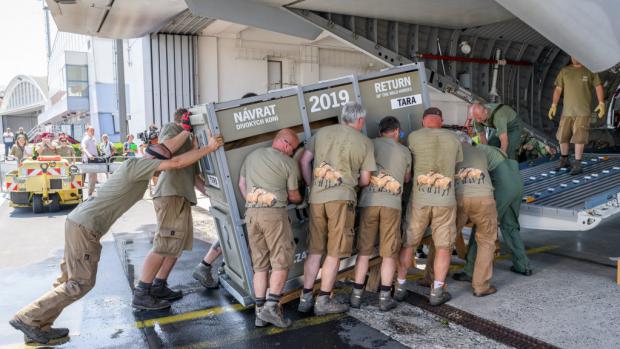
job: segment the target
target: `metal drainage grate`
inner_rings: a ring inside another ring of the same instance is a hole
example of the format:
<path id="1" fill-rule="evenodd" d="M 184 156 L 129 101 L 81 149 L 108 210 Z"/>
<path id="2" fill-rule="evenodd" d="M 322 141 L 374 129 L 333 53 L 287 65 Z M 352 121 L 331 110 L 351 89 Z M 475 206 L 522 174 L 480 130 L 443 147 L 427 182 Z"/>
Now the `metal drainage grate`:
<path id="1" fill-rule="evenodd" d="M 549 349 L 557 349 L 557 347 L 533 337 L 527 335 L 508 328 L 446 304 L 439 306 L 431 306 L 428 301 L 428 298 L 414 292 L 410 291 L 406 301 L 411 304 L 478 333 L 503 344 L 517 348 L 521 348 L 534 349 L 538 348 Z"/>

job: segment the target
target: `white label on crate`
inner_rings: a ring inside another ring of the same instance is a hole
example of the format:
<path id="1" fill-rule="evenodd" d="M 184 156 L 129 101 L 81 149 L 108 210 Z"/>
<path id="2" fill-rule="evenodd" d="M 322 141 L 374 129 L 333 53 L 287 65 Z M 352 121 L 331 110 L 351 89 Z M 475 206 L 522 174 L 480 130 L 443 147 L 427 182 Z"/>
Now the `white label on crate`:
<path id="1" fill-rule="evenodd" d="M 217 177 L 212 175 L 207 175 L 208 184 L 216 188 L 220 189 L 220 186 L 219 181 Z"/>
<path id="2" fill-rule="evenodd" d="M 399 109 L 403 108 L 417 105 L 422 104 L 422 99 L 421 94 L 414 94 L 416 95 L 412 95 L 391 99 L 391 106 L 392 110 Z"/>

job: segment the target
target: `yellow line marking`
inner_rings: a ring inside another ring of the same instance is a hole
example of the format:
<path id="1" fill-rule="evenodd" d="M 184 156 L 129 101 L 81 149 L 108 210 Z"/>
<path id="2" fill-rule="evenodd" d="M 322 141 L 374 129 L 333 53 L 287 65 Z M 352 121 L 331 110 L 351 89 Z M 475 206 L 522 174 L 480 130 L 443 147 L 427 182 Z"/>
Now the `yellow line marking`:
<path id="1" fill-rule="evenodd" d="M 545 246 L 537 247 L 526 250 L 526 254 L 529 255 L 543 253 L 552 250 L 556 249 L 560 246 L 554 245 L 547 245 Z M 424 271 L 409 275 L 405 278 L 410 281 L 415 281 L 420 280 L 424 278 Z M 449 269 L 449 273 L 461 270 L 464 266 L 461 264 L 452 264 Z M 512 258 L 512 254 L 507 254 L 496 257 L 495 260 L 507 260 Z"/>
<path id="2" fill-rule="evenodd" d="M 334 314 L 323 316 L 314 316 L 294 321 L 290 327 L 285 329 L 276 327 L 258 328 L 246 332 L 240 331 L 235 334 L 230 333 L 222 334 L 219 339 L 208 340 L 195 343 L 185 346 L 177 347 L 184 349 L 211 348 L 228 346 L 238 342 L 278 334 L 285 332 L 318 325 L 328 322 L 346 317 L 348 315 L 344 314 Z"/>
<path id="3" fill-rule="evenodd" d="M 155 326 L 155 324 L 164 325 L 177 322 L 193 320 L 195 319 L 218 315 L 229 312 L 234 312 L 243 310 L 246 308 L 240 304 L 232 304 L 232 305 L 220 307 L 215 307 L 196 311 L 173 315 L 157 318 L 139 321 L 135 322 L 138 329 Z"/>

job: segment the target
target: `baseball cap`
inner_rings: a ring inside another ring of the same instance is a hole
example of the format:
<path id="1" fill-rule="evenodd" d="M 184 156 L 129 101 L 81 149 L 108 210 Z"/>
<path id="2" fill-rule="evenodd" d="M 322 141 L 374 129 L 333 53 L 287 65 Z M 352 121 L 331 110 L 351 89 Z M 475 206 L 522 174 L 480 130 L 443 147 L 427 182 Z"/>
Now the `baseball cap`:
<path id="1" fill-rule="evenodd" d="M 424 117 L 428 115 L 436 115 L 441 117 L 442 119 L 442 113 L 440 109 L 435 107 L 429 107 L 424 111 L 423 116 Z"/>
<path id="2" fill-rule="evenodd" d="M 41 134 L 41 137 L 44 138 L 51 138 L 52 136 L 53 135 L 49 132 L 45 132 Z"/>

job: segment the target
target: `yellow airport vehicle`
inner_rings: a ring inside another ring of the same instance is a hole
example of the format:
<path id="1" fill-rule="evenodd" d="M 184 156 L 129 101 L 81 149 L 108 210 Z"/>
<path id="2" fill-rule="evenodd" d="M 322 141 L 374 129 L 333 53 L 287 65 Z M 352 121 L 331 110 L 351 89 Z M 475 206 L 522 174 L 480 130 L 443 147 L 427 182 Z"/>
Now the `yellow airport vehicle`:
<path id="1" fill-rule="evenodd" d="M 42 213 L 47 207 L 50 212 L 58 212 L 61 205 L 79 204 L 82 200 L 83 196 L 82 192 L 83 176 L 77 167 L 59 156 L 40 156 L 36 160 L 26 159 L 18 164 L 18 168 L 7 174 L 5 182 L 6 189 L 10 194 L 10 207 L 32 207 L 34 213 Z"/>

